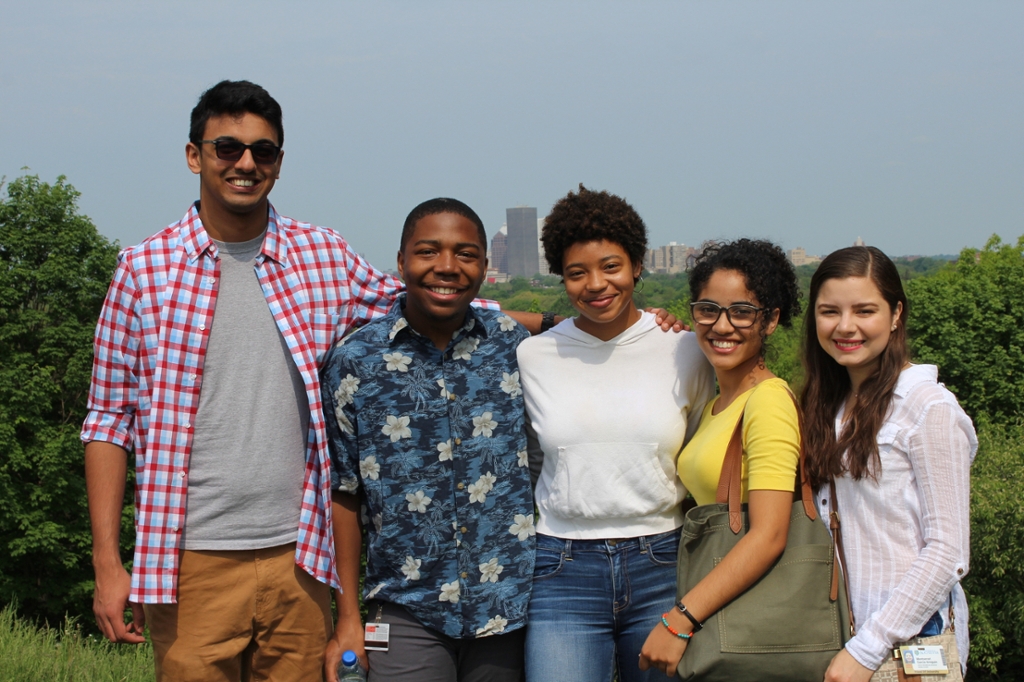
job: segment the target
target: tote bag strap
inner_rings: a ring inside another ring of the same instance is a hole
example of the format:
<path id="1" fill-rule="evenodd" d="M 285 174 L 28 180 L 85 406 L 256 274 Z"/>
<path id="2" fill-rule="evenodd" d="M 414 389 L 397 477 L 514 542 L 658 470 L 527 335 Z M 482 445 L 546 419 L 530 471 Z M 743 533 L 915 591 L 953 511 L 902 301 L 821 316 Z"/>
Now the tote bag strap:
<path id="1" fill-rule="evenodd" d="M 741 500 L 741 485 L 743 448 L 742 443 L 744 416 L 742 412 L 728 444 L 722 466 L 716 497 L 716 503 L 728 504 L 730 529 L 736 535 L 742 527 Z M 805 451 L 801 440 L 797 473 L 796 489 L 803 504 L 804 511 L 808 518 L 814 520 L 818 517 L 813 499 L 813 492 L 805 472 Z M 800 411 L 794 395 L 787 389 L 797 411 L 799 421 Z M 837 588 L 837 580 L 833 579 L 833 593 Z"/>
<path id="2" fill-rule="evenodd" d="M 834 477 L 829 480 L 830 496 L 830 504 L 829 523 L 833 544 L 833 553 L 838 555 L 838 561 L 833 561 L 832 597 L 834 600 L 838 584 L 836 577 L 841 563 L 845 588 L 848 596 L 850 593 L 848 571 L 848 565 L 842 539 L 841 524 L 837 506 L 837 496 Z M 851 639 L 856 633 L 852 603 L 849 609 L 849 626 Z"/>

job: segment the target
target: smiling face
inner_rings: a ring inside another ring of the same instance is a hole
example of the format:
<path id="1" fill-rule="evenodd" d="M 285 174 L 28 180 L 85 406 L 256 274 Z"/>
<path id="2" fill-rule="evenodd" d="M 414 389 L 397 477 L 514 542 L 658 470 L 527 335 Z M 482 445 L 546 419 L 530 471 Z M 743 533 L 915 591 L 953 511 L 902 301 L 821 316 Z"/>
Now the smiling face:
<path id="1" fill-rule="evenodd" d="M 778 322 L 779 313 L 777 309 L 771 313 L 766 327 L 763 312 L 758 314 L 752 326 L 740 329 L 733 326 L 724 310 L 714 324 L 694 324 L 693 328 L 696 334 L 701 348 L 721 380 L 724 373 L 737 372 L 745 376 L 760 364 L 763 343 L 762 334 L 768 335 L 774 332 Z M 697 300 L 714 303 L 723 308 L 738 304 L 762 307 L 756 295 L 748 289 L 745 276 L 737 270 L 721 269 L 712 273 Z"/>
<path id="2" fill-rule="evenodd" d="M 478 227 L 469 219 L 454 213 L 439 213 L 420 218 L 398 253 L 398 270 L 406 285 L 407 291 L 405 317 L 413 329 L 434 341 L 439 348 L 445 348 L 453 333 L 461 326 L 470 303 L 476 296 L 485 276 L 487 264 L 485 245 L 481 243 Z"/>
<path id="3" fill-rule="evenodd" d="M 846 368 L 854 385 L 858 386 L 863 380 L 874 372 L 897 324 L 902 310 L 902 303 L 897 303 L 895 311 L 891 308 L 873 281 L 867 277 L 830 278 L 821 284 L 813 309 L 818 340 L 822 348 L 839 364 Z"/>
<path id="4" fill-rule="evenodd" d="M 563 253 L 563 281 L 569 301 L 581 315 L 574 321 L 577 328 L 604 341 L 614 338 L 640 319 L 640 313 L 636 308 L 632 299 L 635 283 L 641 272 L 641 264 L 632 265 L 628 255 L 621 245 L 607 240 L 574 243 Z"/>
<path id="5" fill-rule="evenodd" d="M 246 150 L 238 161 L 227 161 L 219 159 L 213 144 L 194 144 L 190 142 L 185 148 L 189 169 L 200 176 L 201 211 L 204 216 L 204 225 L 214 238 L 233 242 L 229 226 L 249 221 L 261 230 L 265 227 L 268 196 L 278 178 L 284 153 L 280 153 L 275 163 L 266 165 L 254 163 L 251 150 Z M 245 113 L 239 116 L 227 115 L 214 116 L 207 121 L 203 140 L 215 140 L 229 138 L 248 144 L 262 141 L 278 145 L 277 132 L 266 119 L 251 113 Z"/>

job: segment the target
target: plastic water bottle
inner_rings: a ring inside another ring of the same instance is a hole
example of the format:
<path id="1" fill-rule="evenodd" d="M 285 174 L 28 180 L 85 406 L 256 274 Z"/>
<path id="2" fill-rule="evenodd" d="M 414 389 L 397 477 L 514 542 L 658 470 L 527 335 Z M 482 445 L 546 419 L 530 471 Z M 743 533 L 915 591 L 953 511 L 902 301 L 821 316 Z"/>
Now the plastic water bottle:
<path id="1" fill-rule="evenodd" d="M 346 650 L 342 656 L 341 662 L 337 670 L 337 675 L 339 682 L 366 682 L 366 673 L 360 665 L 357 656 L 353 650 Z"/>

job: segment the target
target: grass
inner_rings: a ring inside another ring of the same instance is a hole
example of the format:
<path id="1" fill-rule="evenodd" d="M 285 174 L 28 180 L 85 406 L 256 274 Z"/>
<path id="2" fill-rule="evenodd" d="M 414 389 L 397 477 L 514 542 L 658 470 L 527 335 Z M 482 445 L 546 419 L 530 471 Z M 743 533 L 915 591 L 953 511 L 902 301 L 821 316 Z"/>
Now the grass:
<path id="1" fill-rule="evenodd" d="M 7 605 L 0 613 L 0 680 L 14 682 L 147 682 L 155 680 L 151 645 L 115 645 L 95 636 L 83 635 L 77 625 L 70 619 L 58 630 L 47 627 L 38 627 L 18 618 L 13 605 Z"/>

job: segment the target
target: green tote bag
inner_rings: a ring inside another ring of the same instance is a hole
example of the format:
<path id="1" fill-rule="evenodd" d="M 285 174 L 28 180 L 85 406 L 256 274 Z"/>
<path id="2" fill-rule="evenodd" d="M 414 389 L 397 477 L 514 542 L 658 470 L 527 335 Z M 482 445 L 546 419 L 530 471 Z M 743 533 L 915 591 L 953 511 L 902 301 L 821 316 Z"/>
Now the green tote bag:
<path id="1" fill-rule="evenodd" d="M 838 527 L 838 515 L 829 519 L 833 533 L 818 519 L 811 489 L 804 476 L 804 455 L 801 447 L 797 491 L 792 508 L 786 549 L 766 574 L 743 593 L 707 619 L 702 630 L 694 633 L 678 666 L 679 678 L 701 682 L 821 682 L 829 663 L 850 636 L 851 623 L 846 588 L 832 538 Z M 686 513 L 679 549 L 677 573 L 680 599 L 720 562 L 749 529 L 746 506 L 741 504 L 742 414 L 729 444 L 723 465 L 715 504 L 696 506 Z"/>

